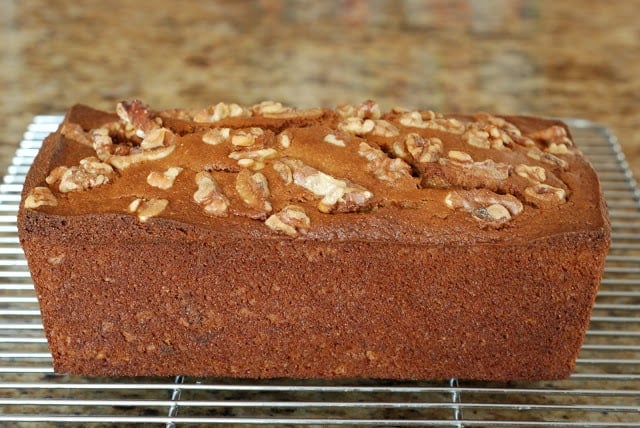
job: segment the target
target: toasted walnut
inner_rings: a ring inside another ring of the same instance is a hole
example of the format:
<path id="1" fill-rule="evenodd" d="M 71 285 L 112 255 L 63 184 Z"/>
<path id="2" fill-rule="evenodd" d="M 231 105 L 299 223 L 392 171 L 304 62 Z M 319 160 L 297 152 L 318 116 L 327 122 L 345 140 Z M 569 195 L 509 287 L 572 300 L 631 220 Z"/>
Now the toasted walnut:
<path id="1" fill-rule="evenodd" d="M 67 193 L 73 191 L 80 191 L 89 189 L 109 183 L 114 173 L 113 169 L 109 164 L 105 163 L 94 157 L 89 157 L 81 160 L 78 166 L 70 166 L 72 167 L 61 166 L 54 168 L 46 178 L 46 182 L 51 185 L 59 181 L 58 190 L 63 193 Z"/>
<path id="2" fill-rule="evenodd" d="M 262 162 L 269 159 L 273 159 L 277 157 L 278 153 L 276 149 L 270 148 L 251 151 L 236 151 L 229 153 L 228 157 L 235 160 L 247 159 L 251 159 Z"/>
<path id="3" fill-rule="evenodd" d="M 371 132 L 371 135 L 383 137 L 387 138 L 391 138 L 396 137 L 400 135 L 398 128 L 391 123 L 385 120 L 380 119 L 378 120 L 374 120 L 374 127 Z"/>
<path id="4" fill-rule="evenodd" d="M 253 114 L 246 108 L 234 103 L 229 104 L 223 103 L 218 103 L 218 104 L 211 106 L 199 111 L 195 112 L 192 119 L 196 122 L 216 122 L 223 119 L 238 117 L 249 117 Z"/>
<path id="5" fill-rule="evenodd" d="M 65 138 L 71 139 L 80 143 L 87 146 L 92 147 L 93 145 L 90 133 L 84 131 L 84 129 L 78 124 L 69 122 L 65 122 L 61 125 L 60 132 Z"/>
<path id="6" fill-rule="evenodd" d="M 341 147 L 346 147 L 346 144 L 344 140 L 340 139 L 334 134 L 329 133 L 331 134 L 327 134 L 324 138 L 323 141 L 336 146 Z"/>
<path id="7" fill-rule="evenodd" d="M 265 222 L 266 226 L 275 231 L 284 233 L 290 236 L 296 236 L 300 233 L 304 233 L 310 228 L 310 219 L 307 215 L 302 207 L 294 205 L 287 205 L 279 212 L 270 216 Z"/>
<path id="8" fill-rule="evenodd" d="M 510 122 L 503 118 L 486 113 L 480 113 L 475 116 L 475 121 L 467 123 L 463 138 L 469 145 L 476 147 L 488 149 L 506 150 L 516 143 L 521 145 L 530 146 L 536 144 L 528 138 L 523 136 L 519 128 Z"/>
<path id="9" fill-rule="evenodd" d="M 461 122 L 454 118 L 445 118 L 441 115 L 430 111 L 421 112 L 419 111 L 409 111 L 401 114 L 398 121 L 404 126 L 425 129 L 432 129 L 457 134 L 462 134 L 464 131 L 464 126 Z"/>
<path id="10" fill-rule="evenodd" d="M 457 162 L 464 163 L 471 163 L 473 162 L 473 158 L 467 153 L 462 151 L 452 150 L 447 153 L 448 158 Z"/>
<path id="11" fill-rule="evenodd" d="M 555 143 L 550 143 L 548 147 L 547 146 L 546 151 L 555 155 L 561 155 L 572 154 L 567 145 L 562 143 L 559 144 Z"/>
<path id="12" fill-rule="evenodd" d="M 498 226 L 512 219 L 523 211 L 523 204 L 514 196 L 509 194 L 505 195 L 498 194 L 486 189 L 474 189 L 470 190 L 456 190 L 448 193 L 445 198 L 445 205 L 451 209 L 462 209 L 468 212 L 476 219 Z"/>
<path id="13" fill-rule="evenodd" d="M 528 180 L 532 183 L 538 183 L 546 181 L 546 171 L 544 168 L 537 166 L 531 166 L 523 164 L 520 164 L 515 167 L 515 171 L 517 175 L 524 178 Z"/>
<path id="14" fill-rule="evenodd" d="M 179 167 L 170 167 L 165 171 L 161 173 L 156 171 L 152 171 L 147 177 L 147 183 L 152 186 L 159 188 L 163 190 L 168 190 L 173 186 L 174 182 L 178 175 L 182 172 L 183 168 Z"/>
<path id="15" fill-rule="evenodd" d="M 257 138 L 264 135 L 264 130 L 260 128 L 256 127 L 249 128 L 251 129 L 237 131 L 231 138 L 231 143 L 235 146 L 243 147 L 247 147 L 251 146 L 255 143 Z"/>
<path id="16" fill-rule="evenodd" d="M 535 185 L 525 188 L 524 193 L 524 197 L 525 201 L 537 207 L 544 208 L 552 207 L 566 203 L 566 193 L 564 189 L 555 187 L 545 184 L 540 183 Z"/>
<path id="17" fill-rule="evenodd" d="M 135 134 L 140 138 L 144 138 L 149 132 L 162 126 L 161 118 L 154 118 L 148 107 L 139 100 L 134 100 L 130 102 L 124 100 L 116 105 L 116 113 L 122 122 L 132 125 L 135 130 Z"/>
<path id="18" fill-rule="evenodd" d="M 352 117 L 356 116 L 356 107 L 352 105 L 348 104 L 345 104 L 337 106 L 335 110 L 341 118 L 346 119 L 344 118 Z"/>
<path id="19" fill-rule="evenodd" d="M 365 142 L 360 142 L 358 154 L 368 160 L 367 169 L 375 175 L 377 179 L 392 182 L 403 178 L 407 178 L 411 177 L 411 167 L 406 162 L 399 158 L 392 159 L 381 150 L 378 148 L 372 146 Z"/>
<path id="20" fill-rule="evenodd" d="M 541 151 L 538 147 L 533 147 L 527 152 L 527 156 L 533 159 L 547 164 L 552 165 L 564 170 L 568 169 L 568 162 L 558 157 L 551 153 Z"/>
<path id="21" fill-rule="evenodd" d="M 491 158 L 480 162 L 473 161 L 470 156 L 463 152 L 452 151 L 454 157 L 440 158 L 438 162 L 441 168 L 441 173 L 446 180 L 445 187 L 450 186 L 458 186 L 467 189 L 487 188 L 496 191 L 505 188 L 506 181 L 509 176 L 512 166 L 508 164 L 493 161 Z M 448 156 L 452 156 L 451 151 Z M 427 187 L 431 187 L 426 183 Z"/>
<path id="22" fill-rule="evenodd" d="M 176 146 L 172 145 L 171 146 L 163 147 L 151 150 L 147 150 L 123 156 L 115 155 L 110 156 L 107 161 L 112 165 L 119 170 L 123 170 L 135 164 L 150 161 L 162 159 L 170 155 L 174 150 Z"/>
<path id="23" fill-rule="evenodd" d="M 236 175 L 236 190 L 245 204 L 249 207 L 262 212 L 268 213 L 272 211 L 272 206 L 268 199 L 270 196 L 270 192 L 267 179 L 262 173 L 257 173 L 251 174 L 250 170 L 244 169 Z"/>
<path id="24" fill-rule="evenodd" d="M 294 183 L 313 193 L 315 195 L 322 198 L 318 204 L 318 209 L 322 212 L 328 213 L 339 212 L 349 212 L 360 211 L 366 207 L 369 200 L 373 197 L 372 193 L 363 187 L 345 180 L 337 179 L 314 168 L 305 164 L 300 160 L 288 158 L 282 158 L 281 161 L 292 170 L 293 178 Z"/>
<path id="25" fill-rule="evenodd" d="M 210 145 L 216 145 L 226 142 L 230 137 L 230 128 L 213 128 L 208 130 L 203 134 L 202 139 L 203 142 Z"/>
<path id="26" fill-rule="evenodd" d="M 338 124 L 339 129 L 345 132 L 361 136 L 371 132 L 375 126 L 375 122 L 370 119 L 364 119 L 356 117 L 348 117 Z"/>
<path id="27" fill-rule="evenodd" d="M 277 172 L 280 177 L 285 184 L 291 184 L 293 181 L 293 174 L 291 168 L 282 162 L 276 161 L 272 163 L 273 169 Z"/>
<path id="28" fill-rule="evenodd" d="M 379 105 L 372 100 L 368 100 L 356 106 L 352 105 L 340 105 L 336 107 L 336 112 L 344 119 L 348 118 L 371 119 L 375 120 L 380 119 L 382 113 L 381 112 Z"/>
<path id="29" fill-rule="evenodd" d="M 210 215 L 221 217 L 227 216 L 227 211 L 230 204 L 228 199 L 222 192 L 216 181 L 211 174 L 205 171 L 203 171 L 196 174 L 195 181 L 196 181 L 197 189 L 193 196 L 194 201 L 203 207 L 205 212 Z"/>
<path id="30" fill-rule="evenodd" d="M 58 202 L 56 198 L 48 187 L 39 186 L 31 189 L 28 194 L 24 201 L 24 208 L 34 209 L 42 206 L 57 206 Z"/>
<path id="31" fill-rule="evenodd" d="M 174 136 L 173 132 L 167 128 L 156 128 L 156 129 L 149 131 L 141 142 L 140 147 L 144 150 L 149 150 L 167 146 L 172 144 L 172 140 Z"/>
<path id="32" fill-rule="evenodd" d="M 149 200 L 138 198 L 131 202 L 128 208 L 131 213 L 136 213 L 140 222 L 146 222 L 149 218 L 154 217 L 160 214 L 168 205 L 169 201 L 165 199 L 149 199 Z"/>
<path id="33" fill-rule="evenodd" d="M 567 131 L 563 126 L 557 125 L 553 125 L 553 126 L 527 134 L 527 138 L 528 137 L 534 140 L 543 142 L 548 145 L 552 144 L 561 145 L 568 147 L 573 145 L 573 143 L 569 137 Z"/>
<path id="34" fill-rule="evenodd" d="M 425 139 L 420 135 L 416 133 L 410 133 L 405 137 L 404 141 L 396 141 L 393 145 L 393 153 L 397 156 L 408 161 L 414 160 L 421 163 L 435 162 L 442 156 L 443 144 L 439 138 L 433 137 Z"/>
<path id="35" fill-rule="evenodd" d="M 283 132 L 277 136 L 277 142 L 285 149 L 290 147 L 291 143 L 291 138 L 289 134 Z"/>

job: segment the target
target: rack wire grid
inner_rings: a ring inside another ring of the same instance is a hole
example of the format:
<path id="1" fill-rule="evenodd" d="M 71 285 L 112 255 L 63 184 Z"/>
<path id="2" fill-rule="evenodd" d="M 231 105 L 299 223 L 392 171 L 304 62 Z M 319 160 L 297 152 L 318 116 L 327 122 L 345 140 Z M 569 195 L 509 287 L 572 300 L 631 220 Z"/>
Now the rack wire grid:
<path id="1" fill-rule="evenodd" d="M 640 426 L 640 194 L 616 139 L 607 127 L 586 120 L 567 119 L 577 143 L 599 173 L 612 219 L 613 241 L 588 332 L 573 375 L 564 381 L 528 383 L 473 383 L 452 379 L 440 382 L 396 382 L 362 381 L 336 382 L 304 381 L 241 381 L 225 379 L 169 378 L 87 378 L 54 373 L 28 268 L 17 237 L 16 215 L 24 178 L 45 136 L 59 126 L 62 116 L 36 116 L 27 131 L 0 187 L 0 423 L 12 422 L 11 426 L 59 426 L 67 424 L 126 426 L 144 423 L 170 427 L 198 424 L 276 425 L 425 426 L 470 427 L 484 426 L 607 427 Z"/>

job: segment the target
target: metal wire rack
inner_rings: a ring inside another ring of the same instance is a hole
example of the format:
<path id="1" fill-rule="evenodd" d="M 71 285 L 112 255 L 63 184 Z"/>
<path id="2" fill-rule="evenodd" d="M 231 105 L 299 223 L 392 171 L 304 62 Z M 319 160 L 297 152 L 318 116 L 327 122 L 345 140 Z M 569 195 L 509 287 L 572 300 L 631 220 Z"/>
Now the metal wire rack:
<path id="1" fill-rule="evenodd" d="M 565 381 L 530 383 L 471 383 L 453 379 L 443 382 L 391 382 L 355 381 L 332 383 L 313 381 L 237 381 L 225 379 L 167 378 L 86 378 L 54 374 L 33 287 L 17 235 L 16 216 L 23 180 L 44 137 L 56 128 L 62 116 L 37 116 L 29 127 L 0 187 L 0 422 L 18 426 L 59 426 L 68 424 L 125 426 L 144 423 L 170 427 L 200 424 L 273 425 L 287 426 L 304 425 L 490 427 L 570 427 L 609 427 L 640 426 L 640 193 L 614 135 L 604 126 L 577 119 L 567 120 L 580 147 L 599 172 L 612 219 L 613 241 L 591 322 L 574 374 Z"/>

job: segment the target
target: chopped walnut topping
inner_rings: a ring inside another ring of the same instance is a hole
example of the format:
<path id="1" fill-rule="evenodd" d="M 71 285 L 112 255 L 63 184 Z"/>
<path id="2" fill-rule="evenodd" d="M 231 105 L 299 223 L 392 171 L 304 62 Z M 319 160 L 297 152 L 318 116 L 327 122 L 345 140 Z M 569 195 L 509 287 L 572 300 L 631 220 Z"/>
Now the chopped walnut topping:
<path id="1" fill-rule="evenodd" d="M 228 104 L 224 103 L 220 103 L 206 108 L 195 113 L 193 119 L 196 122 L 216 122 L 222 119 L 240 117 L 249 117 L 252 115 L 250 110 L 235 103 Z"/>
<path id="2" fill-rule="evenodd" d="M 67 193 L 73 191 L 81 191 L 100 186 L 109 183 L 114 174 L 113 168 L 109 164 L 105 163 L 94 157 L 89 157 L 81 160 L 78 166 L 70 166 L 72 167 L 61 166 L 54 168 L 46 178 L 46 182 L 51 185 L 59 181 L 58 190 L 63 193 Z"/>
<path id="3" fill-rule="evenodd" d="M 524 178 L 528 180 L 532 183 L 538 183 L 546 181 L 546 171 L 544 168 L 537 166 L 531 166 L 523 164 L 520 164 L 515 167 L 515 171 L 517 175 Z"/>
<path id="4" fill-rule="evenodd" d="M 156 171 L 152 171 L 147 177 L 147 183 L 152 186 L 159 188 L 163 190 L 168 190 L 173 186 L 174 182 L 177 177 L 184 169 L 180 167 L 171 167 L 162 173 Z"/>
<path id="5" fill-rule="evenodd" d="M 546 184 L 539 183 L 524 189 L 524 198 L 526 202 L 528 202 L 537 207 L 544 208 L 552 207 L 566 203 L 566 193 L 564 189 L 551 186 Z"/>
<path id="6" fill-rule="evenodd" d="M 433 137 L 425 139 L 420 135 L 416 133 L 410 133 L 405 137 L 404 141 L 396 141 L 393 145 L 393 153 L 397 156 L 408 161 L 414 160 L 421 163 L 428 163 L 437 161 L 441 157 L 443 149 L 443 143 L 439 138 Z"/>
<path id="7" fill-rule="evenodd" d="M 237 161 L 239 166 L 244 167 L 249 167 L 256 171 L 264 168 L 266 160 L 273 159 L 278 156 L 278 151 L 270 147 L 265 149 L 262 149 L 250 151 L 235 151 L 230 153 L 228 157 Z"/>
<path id="8" fill-rule="evenodd" d="M 496 116 L 485 113 L 480 113 L 475 116 L 476 120 L 467 124 L 462 139 L 472 146 L 481 148 L 490 149 L 505 150 L 510 147 L 515 143 L 522 145 L 529 146 L 534 144 L 529 138 L 522 136 L 521 132 L 518 127 L 504 119 Z"/>
<path id="9" fill-rule="evenodd" d="M 324 138 L 323 141 L 336 146 L 341 147 L 346 147 L 346 144 L 344 140 L 340 139 L 334 134 L 329 133 L 331 134 L 327 134 Z"/>
<path id="10" fill-rule="evenodd" d="M 561 169 L 566 170 L 568 167 L 568 162 L 558 157 L 551 153 L 541 151 L 538 147 L 533 147 L 527 152 L 527 156 L 535 160 L 551 165 L 558 167 Z"/>
<path id="11" fill-rule="evenodd" d="M 210 145 L 216 145 L 226 142 L 230 137 L 230 128 L 213 128 L 208 130 L 203 134 L 202 139 L 203 142 Z"/>
<path id="12" fill-rule="evenodd" d="M 389 122 L 385 120 L 380 119 L 378 120 L 374 120 L 375 125 L 371 132 L 371 135 L 383 137 L 387 138 L 391 138 L 399 136 L 400 132 L 396 126 Z"/>
<path id="13" fill-rule="evenodd" d="M 506 181 L 509 176 L 512 166 L 508 164 L 493 161 L 491 158 L 480 162 L 473 161 L 465 152 L 454 153 L 453 158 L 440 158 L 438 162 L 441 168 L 445 182 L 438 185 L 438 183 L 422 182 L 427 187 L 438 187 L 459 186 L 466 189 L 481 188 L 486 188 L 495 191 L 504 188 Z"/>
<path id="14" fill-rule="evenodd" d="M 554 125 L 547 128 L 531 133 L 526 136 L 534 140 L 543 142 L 549 145 L 553 144 L 558 145 L 564 145 L 565 147 L 569 147 L 573 145 L 572 141 L 569 137 L 565 128 L 559 125 Z"/>
<path id="15" fill-rule="evenodd" d="M 143 150 L 150 150 L 171 145 L 174 135 L 172 131 L 166 128 L 157 128 L 147 133 L 143 140 L 141 141 L 140 146 Z"/>
<path id="16" fill-rule="evenodd" d="M 272 211 L 272 206 L 268 199 L 270 196 L 270 192 L 267 179 L 262 173 L 256 173 L 252 174 L 246 168 L 237 174 L 236 179 L 236 190 L 246 205 L 258 211 L 268 213 Z"/>
<path id="17" fill-rule="evenodd" d="M 109 163 L 119 170 L 123 170 L 134 164 L 162 159 L 170 155 L 175 150 L 175 145 L 168 146 L 156 149 L 139 152 L 123 156 L 115 155 L 108 158 L 107 162 Z"/>
<path id="18" fill-rule="evenodd" d="M 487 189 L 473 189 L 471 190 L 456 190 L 448 193 L 445 198 L 445 205 L 451 209 L 462 209 L 468 212 L 476 219 L 496 225 L 500 225 L 510 220 L 515 216 L 519 215 L 523 210 L 523 205 L 514 195 L 501 195 L 493 192 Z"/>
<path id="19" fill-rule="evenodd" d="M 452 150 L 448 152 L 448 158 L 457 162 L 464 163 L 472 163 L 473 159 L 468 153 L 460 151 L 454 150 Z"/>
<path id="20" fill-rule="evenodd" d="M 359 211 L 366 207 L 369 200 L 373 197 L 372 193 L 363 187 L 345 180 L 337 179 L 314 168 L 305 164 L 300 160 L 288 158 L 282 158 L 281 162 L 288 166 L 292 171 L 294 183 L 302 187 L 311 192 L 315 195 L 322 198 L 318 204 L 319 211 L 326 213 Z"/>
<path id="21" fill-rule="evenodd" d="M 84 130 L 79 124 L 67 122 L 64 122 L 61 127 L 60 131 L 63 136 L 68 139 L 71 139 L 80 143 L 87 146 L 92 147 L 93 145 L 90 133 L 84 131 Z"/>
<path id="22" fill-rule="evenodd" d="M 558 143 L 550 143 L 548 147 L 547 146 L 546 151 L 555 155 L 562 155 L 571 154 L 573 153 L 569 150 L 567 145 L 562 143 L 556 144 Z"/>
<path id="23" fill-rule="evenodd" d="M 368 119 L 372 119 L 376 120 L 381 118 L 381 112 L 380 108 L 378 104 L 371 100 L 368 100 L 357 106 L 351 105 L 340 105 L 335 108 L 336 112 L 344 119 L 351 118 Z"/>
<path id="24" fill-rule="evenodd" d="M 147 200 L 139 198 L 131 202 L 128 208 L 130 212 L 137 214 L 139 221 L 143 223 L 152 217 L 159 215 L 168 205 L 169 201 L 165 199 L 151 199 Z"/>
<path id="25" fill-rule="evenodd" d="M 278 161 L 274 161 L 272 165 L 273 169 L 277 172 L 280 177 L 285 184 L 291 184 L 293 181 L 293 174 L 291 168 L 282 162 Z"/>
<path id="26" fill-rule="evenodd" d="M 411 167 L 406 162 L 399 158 L 392 159 L 381 150 L 378 148 L 372 146 L 365 142 L 360 142 L 358 154 L 368 160 L 367 169 L 375 175 L 377 179 L 392 182 L 404 178 L 411 177 Z"/>
<path id="27" fill-rule="evenodd" d="M 375 126 L 375 122 L 370 119 L 364 119 L 356 117 L 349 117 L 340 122 L 338 126 L 342 131 L 360 136 L 369 133 L 373 130 Z"/>
<path id="28" fill-rule="evenodd" d="M 222 192 L 219 186 L 211 174 L 205 171 L 203 171 L 196 174 L 195 181 L 196 181 L 197 189 L 193 196 L 194 201 L 203 207 L 205 212 L 210 215 L 221 217 L 227 216 L 227 211 L 230 204 L 228 199 Z"/>
<path id="29" fill-rule="evenodd" d="M 42 206 L 58 206 L 58 201 L 54 195 L 48 187 L 39 186 L 31 189 L 28 194 L 24 201 L 24 208 L 34 209 Z"/>
<path id="30" fill-rule="evenodd" d="M 247 147 L 251 146 L 255 143 L 257 138 L 264 135 L 264 130 L 257 127 L 253 127 L 248 130 L 241 130 L 236 132 L 231 138 L 231 143 L 235 146 L 243 147 Z"/>
<path id="31" fill-rule="evenodd" d="M 277 136 L 277 142 L 285 149 L 290 147 L 291 143 L 291 138 L 289 134 L 283 132 Z"/>
<path id="32" fill-rule="evenodd" d="M 140 138 L 144 138 L 146 134 L 155 129 L 161 127 L 162 123 L 161 118 L 154 118 L 148 107 L 138 99 L 130 102 L 124 101 L 117 104 L 116 109 L 116 113 L 123 123 L 132 125 L 135 130 L 135 135 Z"/>
<path id="33" fill-rule="evenodd" d="M 287 205 L 279 212 L 270 216 L 265 222 L 266 226 L 275 231 L 284 233 L 290 236 L 296 236 L 300 233 L 304 233 L 310 228 L 310 220 L 302 207 L 295 205 Z"/>
<path id="34" fill-rule="evenodd" d="M 465 127 L 461 122 L 454 118 L 445 118 L 441 115 L 430 111 L 423 112 L 415 111 L 411 111 L 400 114 L 399 121 L 403 126 L 424 129 L 432 129 L 457 134 L 463 134 Z"/>

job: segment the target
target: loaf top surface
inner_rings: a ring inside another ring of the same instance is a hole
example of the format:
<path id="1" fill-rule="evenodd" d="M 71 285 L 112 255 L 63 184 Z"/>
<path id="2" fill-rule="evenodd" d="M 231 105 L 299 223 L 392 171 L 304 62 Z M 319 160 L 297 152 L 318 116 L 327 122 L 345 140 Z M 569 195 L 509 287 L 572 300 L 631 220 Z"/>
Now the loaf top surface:
<path id="1" fill-rule="evenodd" d="M 80 104 L 71 108 L 57 132 L 47 138 L 26 179 L 19 219 L 20 229 L 76 224 L 87 234 L 113 237 L 123 223 L 160 238 L 176 233 L 210 240 L 220 236 L 273 239 L 390 241 L 402 243 L 528 243 L 539 238 L 575 233 L 608 234 L 609 227 L 603 198 L 596 173 L 577 148 L 566 125 L 560 121 L 520 116 L 498 116 L 485 113 L 470 115 L 449 115 L 398 108 L 383 113 L 373 101 L 330 108 L 295 109 L 276 102 L 264 102 L 250 107 L 220 103 L 198 110 L 181 109 L 156 111 L 136 100 L 118 103 L 115 112 L 102 112 Z"/>

